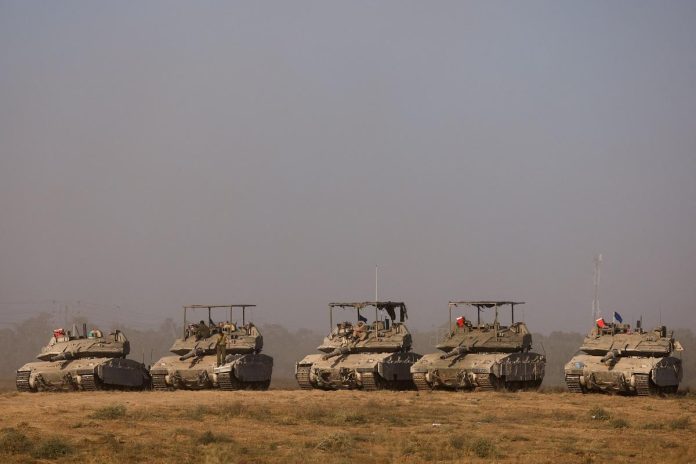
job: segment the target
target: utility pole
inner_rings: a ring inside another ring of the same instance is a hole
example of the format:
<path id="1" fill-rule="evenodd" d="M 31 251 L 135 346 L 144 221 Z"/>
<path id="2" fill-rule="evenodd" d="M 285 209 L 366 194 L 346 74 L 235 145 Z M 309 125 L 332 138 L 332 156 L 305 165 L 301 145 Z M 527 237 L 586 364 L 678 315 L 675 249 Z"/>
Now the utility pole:
<path id="1" fill-rule="evenodd" d="M 594 297 L 592 307 L 592 318 L 593 324 L 600 317 L 599 298 L 599 293 L 600 275 L 602 259 L 602 254 L 600 253 L 595 257 L 594 262 Z"/>

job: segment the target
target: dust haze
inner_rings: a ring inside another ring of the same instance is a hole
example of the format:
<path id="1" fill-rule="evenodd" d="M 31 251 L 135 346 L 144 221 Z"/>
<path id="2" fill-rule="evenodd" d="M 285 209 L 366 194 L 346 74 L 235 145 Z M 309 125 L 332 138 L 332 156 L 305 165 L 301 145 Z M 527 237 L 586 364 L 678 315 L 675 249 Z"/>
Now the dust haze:
<path id="1" fill-rule="evenodd" d="M 68 310 L 104 324 L 155 329 L 169 316 L 179 323 L 183 303 L 255 303 L 257 323 L 323 332 L 328 326 L 327 302 L 338 300 L 365 300 L 374 298 L 374 268 L 379 265 L 379 298 L 406 301 L 412 330 L 430 331 L 446 321 L 449 299 L 514 299 L 526 301 L 523 317 L 535 333 L 586 332 L 591 322 L 593 256 L 604 254 L 599 304 L 607 315 L 616 310 L 627 320 L 695 330 L 696 250 L 696 4 L 685 2 L 534 2 L 530 4 L 483 2 L 362 2 L 142 3 L 1 1 L 0 12 L 0 329 L 49 311 L 60 321 Z"/>

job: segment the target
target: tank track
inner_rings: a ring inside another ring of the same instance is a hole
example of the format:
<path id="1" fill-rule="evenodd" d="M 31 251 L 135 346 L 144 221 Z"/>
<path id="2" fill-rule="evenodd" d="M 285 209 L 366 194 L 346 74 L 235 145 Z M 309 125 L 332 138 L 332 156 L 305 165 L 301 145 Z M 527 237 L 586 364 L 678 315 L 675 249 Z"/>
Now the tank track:
<path id="1" fill-rule="evenodd" d="M 431 386 L 427 383 L 426 378 L 426 373 L 414 373 L 412 375 L 413 381 L 418 391 L 430 391 L 432 390 Z"/>
<path id="2" fill-rule="evenodd" d="M 152 389 L 155 391 L 168 391 L 169 389 L 168 385 L 166 384 L 165 375 L 163 374 L 155 374 L 151 376 L 152 378 Z"/>
<path id="3" fill-rule="evenodd" d="M 16 375 L 16 387 L 18 391 L 23 392 L 32 392 L 29 382 L 31 371 L 19 371 Z"/>
<path id="4" fill-rule="evenodd" d="M 298 366 L 297 371 L 296 378 L 299 385 L 300 389 L 305 390 L 312 390 L 313 387 L 310 381 L 310 372 L 311 366 Z"/>
<path id="5" fill-rule="evenodd" d="M 96 380 L 93 374 L 81 374 L 81 386 L 83 391 L 95 391 L 99 389 L 97 385 Z"/>
<path id="6" fill-rule="evenodd" d="M 239 390 L 244 388 L 244 385 L 240 382 L 229 372 L 225 373 L 218 374 L 218 384 L 220 389 L 226 391 Z"/>
<path id="7" fill-rule="evenodd" d="M 476 391 L 494 391 L 495 389 L 494 385 L 491 383 L 490 374 L 478 374 L 477 378 L 477 382 L 478 386 L 476 387 Z"/>
<path id="8" fill-rule="evenodd" d="M 584 393 L 579 379 L 580 375 L 572 375 L 566 374 L 565 378 L 565 382 L 570 393 Z"/>
<path id="9" fill-rule="evenodd" d="M 374 373 L 370 372 L 363 372 L 362 375 L 362 385 L 364 391 L 373 391 L 380 390 L 381 386 L 376 378 L 375 379 Z"/>
<path id="10" fill-rule="evenodd" d="M 636 394 L 639 396 L 649 396 L 652 394 L 657 393 L 657 389 L 653 387 L 650 383 L 650 379 L 648 374 L 635 374 L 636 382 Z"/>

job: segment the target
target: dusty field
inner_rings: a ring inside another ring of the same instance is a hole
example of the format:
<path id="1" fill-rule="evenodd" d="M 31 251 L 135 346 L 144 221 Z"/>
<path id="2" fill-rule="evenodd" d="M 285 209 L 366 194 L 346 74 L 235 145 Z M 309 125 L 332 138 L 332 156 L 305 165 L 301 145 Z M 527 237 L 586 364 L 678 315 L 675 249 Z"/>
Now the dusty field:
<path id="1" fill-rule="evenodd" d="M 645 462 L 696 463 L 696 397 L 652 398 L 628 398 L 598 395 L 574 395 L 566 393 L 455 393 L 378 392 L 380 393 L 276 391 L 263 392 L 84 393 L 38 394 L 0 393 L 0 462 L 48 462 L 55 459 L 86 463 L 135 462 L 224 463 L 323 463 L 511 462 L 536 463 Z"/>

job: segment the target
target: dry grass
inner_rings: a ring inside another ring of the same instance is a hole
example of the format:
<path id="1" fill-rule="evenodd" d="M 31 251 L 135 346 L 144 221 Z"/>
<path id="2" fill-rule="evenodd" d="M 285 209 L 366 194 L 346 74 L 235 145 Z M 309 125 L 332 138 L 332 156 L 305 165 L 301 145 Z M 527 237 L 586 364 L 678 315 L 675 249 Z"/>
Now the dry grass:
<path id="1" fill-rule="evenodd" d="M 0 462 L 16 463 L 64 460 L 85 463 L 137 462 L 222 463 L 330 463 L 511 462 L 515 463 L 668 462 L 696 462 L 696 426 L 688 418 L 696 412 L 696 397 L 636 398 L 558 393 L 506 393 L 327 392 L 277 391 L 263 392 L 226 392 L 120 393 L 110 392 L 51 394 L 0 393 Z"/>

